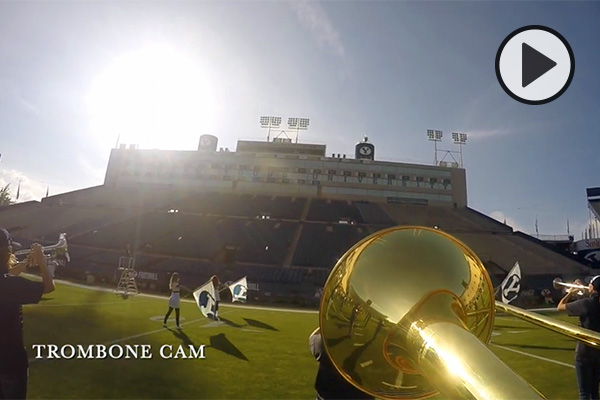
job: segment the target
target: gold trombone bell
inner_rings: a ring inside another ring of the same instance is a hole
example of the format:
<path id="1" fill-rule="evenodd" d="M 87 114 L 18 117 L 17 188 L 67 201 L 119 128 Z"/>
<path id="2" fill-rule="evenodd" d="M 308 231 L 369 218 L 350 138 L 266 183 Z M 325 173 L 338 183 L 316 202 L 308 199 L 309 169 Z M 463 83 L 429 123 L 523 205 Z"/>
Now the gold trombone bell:
<path id="1" fill-rule="evenodd" d="M 499 360 L 485 345 L 490 339 L 494 321 L 494 296 L 491 281 L 483 265 L 473 251 L 452 236 L 431 228 L 409 226 L 385 229 L 364 239 L 351 248 L 335 265 L 324 288 L 320 310 L 320 325 L 327 353 L 338 371 L 355 386 L 375 397 L 389 399 L 430 397 L 440 392 L 450 398 L 504 399 L 509 398 L 542 398 L 541 394 Z"/>

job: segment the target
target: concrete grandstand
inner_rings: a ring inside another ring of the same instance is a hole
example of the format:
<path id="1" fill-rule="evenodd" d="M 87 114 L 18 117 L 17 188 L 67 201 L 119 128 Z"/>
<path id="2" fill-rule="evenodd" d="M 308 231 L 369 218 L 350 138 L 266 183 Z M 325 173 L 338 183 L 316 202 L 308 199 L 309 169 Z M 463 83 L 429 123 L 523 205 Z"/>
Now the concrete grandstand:
<path id="1" fill-rule="evenodd" d="M 556 276 L 567 280 L 588 275 L 590 270 L 575 257 L 560 252 L 536 239 L 467 207 L 465 171 L 461 168 L 380 162 L 372 158 L 361 158 L 359 149 L 366 141 L 358 143 L 355 159 L 337 156 L 325 157 L 325 146 L 259 143 L 243 142 L 248 152 L 216 151 L 216 143 L 211 141 L 209 147 L 196 152 L 150 151 L 127 148 L 113 149 L 104 185 L 48 197 L 39 202 L 28 202 L 0 208 L 0 224 L 26 245 L 35 241 L 45 244 L 55 243 L 60 232 L 67 233 L 71 263 L 57 272 L 63 276 L 116 286 L 118 260 L 130 248 L 134 254 L 140 290 L 167 291 L 169 274 L 178 271 L 185 286 L 200 285 L 216 273 L 223 282 L 248 276 L 250 301 L 316 304 L 318 293 L 336 260 L 357 241 L 381 229 L 397 225 L 416 225 L 436 227 L 457 237 L 473 249 L 484 263 L 495 285 L 500 282 L 516 261 L 521 264 L 523 289 L 538 292 L 551 286 Z"/>

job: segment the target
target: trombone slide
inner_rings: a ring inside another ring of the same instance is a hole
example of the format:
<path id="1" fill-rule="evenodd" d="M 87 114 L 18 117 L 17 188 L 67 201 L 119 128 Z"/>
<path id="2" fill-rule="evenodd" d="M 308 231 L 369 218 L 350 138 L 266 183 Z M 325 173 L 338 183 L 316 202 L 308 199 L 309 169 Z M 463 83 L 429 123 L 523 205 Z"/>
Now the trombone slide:
<path id="1" fill-rule="evenodd" d="M 585 343 L 596 348 L 600 348 L 600 333 L 552 318 L 519 308 L 511 305 L 496 301 L 495 304 L 497 309 L 526 321 L 561 334 L 565 335 Z"/>

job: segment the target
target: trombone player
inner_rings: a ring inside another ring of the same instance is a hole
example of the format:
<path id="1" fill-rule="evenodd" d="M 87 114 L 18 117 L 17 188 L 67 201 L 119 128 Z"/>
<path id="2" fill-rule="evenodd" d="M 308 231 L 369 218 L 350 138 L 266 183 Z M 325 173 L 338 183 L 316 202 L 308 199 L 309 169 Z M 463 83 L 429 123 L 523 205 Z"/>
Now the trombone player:
<path id="1" fill-rule="evenodd" d="M 19 399 L 25 399 L 27 391 L 28 371 L 28 359 L 23 340 L 22 304 L 35 304 L 39 302 L 43 294 L 52 292 L 55 288 L 52 278 L 48 270 L 42 246 L 38 244 L 33 244 L 28 260 L 40 268 L 42 282 L 36 282 L 17 276 L 21 271 L 14 268 L 24 268 L 25 265 L 13 267 L 16 261 L 13 251 L 13 246 L 17 246 L 6 229 L 0 228 L 0 398 Z"/>
<path id="2" fill-rule="evenodd" d="M 592 278 L 589 284 L 586 288 L 589 292 L 589 297 L 583 298 L 573 301 L 581 287 L 572 287 L 560 301 L 557 307 L 557 311 L 566 311 L 569 316 L 578 316 L 581 327 L 595 331 L 600 332 L 600 274 Z M 576 348 L 575 366 L 580 400 L 599 399 L 600 371 L 600 350 L 587 345 L 578 340 Z"/>

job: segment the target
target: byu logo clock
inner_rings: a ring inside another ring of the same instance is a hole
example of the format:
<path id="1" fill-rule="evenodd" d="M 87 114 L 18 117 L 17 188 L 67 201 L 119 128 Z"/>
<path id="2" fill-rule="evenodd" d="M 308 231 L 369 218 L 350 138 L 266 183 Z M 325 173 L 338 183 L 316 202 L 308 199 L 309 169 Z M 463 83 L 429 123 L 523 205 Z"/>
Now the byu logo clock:
<path id="1" fill-rule="evenodd" d="M 361 146 L 359 149 L 359 153 L 362 155 L 367 156 L 371 155 L 372 151 L 372 148 L 369 146 Z"/>

